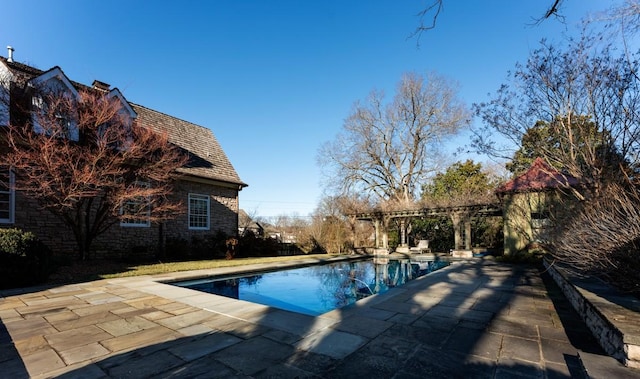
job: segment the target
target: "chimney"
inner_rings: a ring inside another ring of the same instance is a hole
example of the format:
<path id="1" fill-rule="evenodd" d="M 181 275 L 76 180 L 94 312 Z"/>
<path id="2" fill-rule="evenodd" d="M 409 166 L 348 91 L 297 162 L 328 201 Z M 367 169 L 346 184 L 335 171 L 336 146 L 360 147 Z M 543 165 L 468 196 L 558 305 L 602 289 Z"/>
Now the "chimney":
<path id="1" fill-rule="evenodd" d="M 92 87 L 97 90 L 105 92 L 108 92 L 110 88 L 110 85 L 107 83 L 96 80 L 94 80 L 92 84 Z"/>
<path id="2" fill-rule="evenodd" d="M 7 46 L 8 52 L 8 56 L 7 61 L 10 62 L 14 62 L 13 57 L 14 48 L 11 46 Z"/>

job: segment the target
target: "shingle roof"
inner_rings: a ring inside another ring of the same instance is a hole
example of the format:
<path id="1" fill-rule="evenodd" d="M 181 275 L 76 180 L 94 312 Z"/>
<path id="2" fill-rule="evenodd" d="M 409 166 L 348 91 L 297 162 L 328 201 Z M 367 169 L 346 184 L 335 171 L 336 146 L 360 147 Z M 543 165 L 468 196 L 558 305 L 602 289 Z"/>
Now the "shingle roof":
<path id="1" fill-rule="evenodd" d="M 579 185 L 578 179 L 567 174 L 564 174 L 553 168 L 541 158 L 537 157 L 532 165 L 526 172 L 507 182 L 496 189 L 496 193 L 519 192 L 531 192 L 564 187 L 571 187 Z"/>
<path id="2" fill-rule="evenodd" d="M 0 62 L 4 63 L 11 71 L 15 76 L 14 81 L 23 84 L 34 77 L 39 76 L 43 74 L 56 68 L 60 69 L 62 71 L 58 66 L 54 66 L 47 70 L 43 70 L 20 63 L 14 61 L 10 62 L 4 57 L 0 57 Z M 73 85 L 77 89 L 83 88 L 90 89 L 91 87 L 82 84 L 71 80 L 70 81 Z"/>
<path id="3" fill-rule="evenodd" d="M 177 170 L 183 174 L 208 179 L 225 182 L 243 187 L 248 186 L 239 177 L 211 130 L 206 128 L 145 107 L 141 105 L 129 103 L 138 115 L 137 120 L 140 124 L 160 132 L 166 132 L 170 142 L 174 144 L 187 152 L 190 158 L 188 164 Z M 17 81 L 23 84 L 32 78 L 47 72 L 18 62 L 9 62 L 5 57 L 0 57 L 0 61 L 10 69 L 15 76 Z M 70 81 L 77 88 L 91 89 L 92 87 L 79 83 Z"/>
<path id="4" fill-rule="evenodd" d="M 209 129 L 136 104 L 130 103 L 137 114 L 137 122 L 144 126 L 162 133 L 167 133 L 170 142 L 187 151 L 190 158 L 186 166 L 178 170 L 181 173 L 189 175 L 232 183 L 242 186 L 247 186 L 241 180 L 215 137 Z"/>

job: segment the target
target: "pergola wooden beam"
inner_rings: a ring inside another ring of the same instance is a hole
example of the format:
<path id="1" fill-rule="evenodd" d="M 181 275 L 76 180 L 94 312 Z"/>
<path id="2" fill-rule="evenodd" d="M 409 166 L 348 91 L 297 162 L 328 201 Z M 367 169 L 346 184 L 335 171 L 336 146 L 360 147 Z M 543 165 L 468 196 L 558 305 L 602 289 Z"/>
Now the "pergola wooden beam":
<path id="1" fill-rule="evenodd" d="M 468 205 L 445 207 L 427 207 L 416 209 L 411 209 L 388 211 L 374 211 L 359 213 L 354 216 L 360 220 L 381 220 L 385 218 L 421 217 L 428 217 L 447 216 L 453 213 L 472 213 L 479 216 L 502 216 L 502 206 L 499 204 L 482 204 L 478 205 Z"/>

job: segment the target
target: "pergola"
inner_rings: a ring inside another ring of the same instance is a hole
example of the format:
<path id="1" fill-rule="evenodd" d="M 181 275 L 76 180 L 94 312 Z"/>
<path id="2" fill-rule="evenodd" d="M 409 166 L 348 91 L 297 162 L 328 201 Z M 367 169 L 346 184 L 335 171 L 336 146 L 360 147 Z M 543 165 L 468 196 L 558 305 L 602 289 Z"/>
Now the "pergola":
<path id="1" fill-rule="evenodd" d="M 375 247 L 388 249 L 388 232 L 390 221 L 394 219 L 398 221 L 400 232 L 400 247 L 408 249 L 407 236 L 407 229 L 411 219 L 416 218 L 450 217 L 452 221 L 454 230 L 454 242 L 456 250 L 462 249 L 471 250 L 471 220 L 475 217 L 486 217 L 503 216 L 502 206 L 498 203 L 492 203 L 490 204 L 484 204 L 464 205 L 444 207 L 425 207 L 417 209 L 412 209 L 388 211 L 374 211 L 356 214 L 357 220 L 369 221 L 373 222 L 375 230 Z M 464 239 L 462 234 L 464 229 Z"/>

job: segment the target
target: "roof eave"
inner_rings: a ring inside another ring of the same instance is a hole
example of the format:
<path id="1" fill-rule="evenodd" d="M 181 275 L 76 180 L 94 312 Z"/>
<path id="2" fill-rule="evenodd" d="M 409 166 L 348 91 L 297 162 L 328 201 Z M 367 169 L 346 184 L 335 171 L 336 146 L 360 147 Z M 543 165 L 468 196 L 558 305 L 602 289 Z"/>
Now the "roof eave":
<path id="1" fill-rule="evenodd" d="M 243 182 L 229 181 L 226 180 L 209 178 L 197 175 L 189 174 L 185 173 L 181 173 L 178 179 L 183 180 L 206 184 L 214 185 L 223 187 L 227 188 L 236 189 L 240 191 L 249 185 Z"/>

